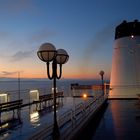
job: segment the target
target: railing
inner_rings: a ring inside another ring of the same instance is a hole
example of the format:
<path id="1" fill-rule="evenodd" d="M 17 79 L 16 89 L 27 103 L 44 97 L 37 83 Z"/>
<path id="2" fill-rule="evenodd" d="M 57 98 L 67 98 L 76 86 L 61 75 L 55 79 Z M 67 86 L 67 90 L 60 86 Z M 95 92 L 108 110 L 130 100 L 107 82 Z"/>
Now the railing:
<path id="1" fill-rule="evenodd" d="M 61 128 L 63 128 L 63 127 L 65 124 L 70 122 L 71 120 L 72 122 L 73 116 L 73 110 L 71 109 L 69 110 L 63 114 L 59 117 L 58 123 Z"/>
<path id="2" fill-rule="evenodd" d="M 98 109 L 101 105 L 102 104 L 103 104 L 107 97 L 101 96 L 97 96 L 99 97 L 94 98 L 96 99 L 90 100 L 84 104 L 78 105 L 77 106 L 79 109 L 79 111 L 76 110 L 75 114 L 73 114 L 71 124 L 70 123 L 68 128 L 67 126 L 67 129 L 61 131 L 61 139 L 63 140 L 68 139 L 66 140 L 72 139 L 72 138 L 76 133 L 77 132 L 79 131 L 86 122 Z"/>
<path id="3" fill-rule="evenodd" d="M 60 131 L 61 137 L 62 140 L 68 140 L 72 138 L 76 133 L 88 120 L 99 108 L 104 102 L 107 98 L 107 95 L 103 96 L 104 95 L 98 95 L 94 98 L 92 98 L 86 102 L 76 105 L 74 110 L 72 109 L 69 110 L 60 116 L 58 118 L 58 123 Z M 28 140 L 44 140 L 42 139 L 51 140 L 52 138 L 52 134 L 53 124 L 51 124 L 51 125 L 38 132 Z"/>
<path id="4" fill-rule="evenodd" d="M 49 140 L 50 139 L 51 140 L 51 136 L 53 127 L 53 124 L 50 125 L 45 128 L 44 128 L 40 131 L 38 131 L 40 132 L 34 135 L 30 138 L 28 139 L 31 140 L 45 140 L 47 138 Z"/>

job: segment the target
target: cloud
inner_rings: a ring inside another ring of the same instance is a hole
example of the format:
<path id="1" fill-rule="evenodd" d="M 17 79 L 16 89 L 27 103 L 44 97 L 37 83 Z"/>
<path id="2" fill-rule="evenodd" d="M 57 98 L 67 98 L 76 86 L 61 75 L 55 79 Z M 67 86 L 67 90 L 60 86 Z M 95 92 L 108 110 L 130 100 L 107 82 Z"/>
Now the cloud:
<path id="1" fill-rule="evenodd" d="M 16 52 L 11 58 L 12 61 L 20 61 L 27 58 L 31 57 L 32 53 L 32 51 L 23 51 L 25 52 L 20 51 L 18 52 Z"/>
<path id="2" fill-rule="evenodd" d="M 1 75 L 5 76 L 9 76 L 14 75 L 18 73 L 17 71 L 13 72 L 6 71 L 2 71 L 1 74 Z"/>

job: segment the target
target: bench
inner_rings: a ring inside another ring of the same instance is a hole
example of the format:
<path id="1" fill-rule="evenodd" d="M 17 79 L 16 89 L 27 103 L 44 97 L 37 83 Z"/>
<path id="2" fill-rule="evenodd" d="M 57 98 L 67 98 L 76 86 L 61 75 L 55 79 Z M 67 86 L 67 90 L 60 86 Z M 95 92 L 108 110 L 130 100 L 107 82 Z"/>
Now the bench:
<path id="1" fill-rule="evenodd" d="M 45 101 L 53 99 L 52 98 L 52 94 L 47 94 L 49 95 L 43 95 L 39 96 L 39 100 L 41 101 Z"/>
<path id="2" fill-rule="evenodd" d="M 48 106 L 47 105 L 48 103 L 50 107 L 50 102 L 52 104 L 53 98 L 53 94 L 46 94 L 48 95 L 43 95 L 39 96 L 39 100 L 35 100 L 34 99 L 33 104 L 36 104 L 36 110 L 38 110 L 38 107 L 40 111 L 43 105 L 43 103 L 45 103 L 44 107 Z M 56 93 L 56 98 L 64 97 L 63 96 L 63 92 L 60 92 Z M 47 102 L 48 100 L 49 102 Z"/>
<path id="3" fill-rule="evenodd" d="M 53 99 L 53 94 L 46 94 L 48 95 L 43 95 L 39 96 L 39 100 L 42 101 L 50 100 Z M 63 97 L 63 92 L 57 92 L 56 94 L 56 98 L 61 97 Z"/>
<path id="4" fill-rule="evenodd" d="M 58 92 L 57 94 L 56 92 L 56 97 L 59 98 L 60 97 L 64 97 L 63 92 Z"/>
<path id="5" fill-rule="evenodd" d="M 43 95 L 39 96 L 39 100 L 37 101 L 33 101 L 33 103 L 37 103 L 45 101 L 52 100 L 53 98 L 53 94 L 46 94 L 48 95 Z M 57 93 L 56 94 L 56 98 L 63 97 L 63 92 L 59 92 Z"/>
<path id="6" fill-rule="evenodd" d="M 22 100 L 18 100 L 14 101 L 2 103 L 0 103 L 0 113 L 3 112 L 9 111 L 13 110 L 18 109 L 20 108 L 22 104 Z"/>

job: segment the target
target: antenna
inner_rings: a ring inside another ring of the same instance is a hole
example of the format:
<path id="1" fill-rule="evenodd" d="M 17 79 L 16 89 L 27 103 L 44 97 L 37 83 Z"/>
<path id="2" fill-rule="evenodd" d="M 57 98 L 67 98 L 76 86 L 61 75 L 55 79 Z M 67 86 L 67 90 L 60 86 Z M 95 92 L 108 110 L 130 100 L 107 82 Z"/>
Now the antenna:
<path id="1" fill-rule="evenodd" d="M 18 98 L 20 101 L 20 72 L 18 72 Z"/>

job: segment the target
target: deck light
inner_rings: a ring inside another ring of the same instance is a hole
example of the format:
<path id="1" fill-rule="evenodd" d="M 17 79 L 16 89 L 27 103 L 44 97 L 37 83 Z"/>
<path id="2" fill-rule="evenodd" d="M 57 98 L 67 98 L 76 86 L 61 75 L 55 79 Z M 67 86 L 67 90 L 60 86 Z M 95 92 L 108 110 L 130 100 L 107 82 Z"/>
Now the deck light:
<path id="1" fill-rule="evenodd" d="M 87 94 L 85 92 L 83 95 L 83 98 L 87 98 Z"/>

